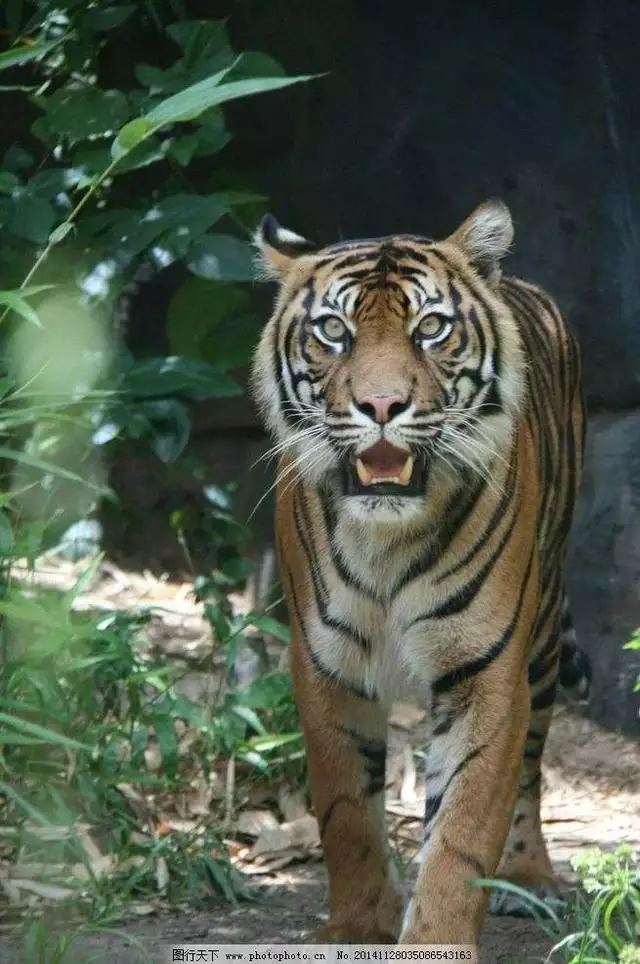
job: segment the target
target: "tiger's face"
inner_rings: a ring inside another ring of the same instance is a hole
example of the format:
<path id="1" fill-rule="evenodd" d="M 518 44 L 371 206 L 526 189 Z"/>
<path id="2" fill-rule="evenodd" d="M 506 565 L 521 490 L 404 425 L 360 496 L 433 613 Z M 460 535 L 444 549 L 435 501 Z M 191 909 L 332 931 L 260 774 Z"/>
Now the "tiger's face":
<path id="1" fill-rule="evenodd" d="M 509 440 L 522 391 L 523 366 L 519 336 L 511 314 L 499 296 L 499 261 L 513 239 L 510 215 L 504 205 L 494 202 L 481 206 L 447 241 L 436 243 L 409 235 L 340 244 L 311 253 L 307 241 L 279 227 L 272 218 L 265 218 L 257 238 L 266 270 L 281 283 L 275 311 L 263 334 L 255 356 L 253 378 L 260 407 L 277 443 L 274 449 L 288 456 L 283 471 L 292 482 L 301 475 L 314 485 L 328 483 L 343 499 L 343 505 L 355 515 L 396 518 L 419 514 L 438 478 L 462 472 L 487 474 Z"/>

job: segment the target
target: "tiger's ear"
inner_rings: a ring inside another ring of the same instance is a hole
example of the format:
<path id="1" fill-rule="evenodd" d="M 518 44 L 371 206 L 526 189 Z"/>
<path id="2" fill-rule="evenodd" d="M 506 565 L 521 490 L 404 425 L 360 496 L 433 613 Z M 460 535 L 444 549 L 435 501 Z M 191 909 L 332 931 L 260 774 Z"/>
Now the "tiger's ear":
<path id="1" fill-rule="evenodd" d="M 263 280 L 282 280 L 292 268 L 295 261 L 298 257 L 313 250 L 314 245 L 303 237 L 281 226 L 272 215 L 266 214 L 254 235 L 254 243 L 257 250 L 257 274 Z"/>
<path id="2" fill-rule="evenodd" d="M 498 281 L 500 276 L 500 263 L 512 244 L 514 233 L 513 223 L 509 209 L 501 200 L 490 200 L 479 206 L 447 240 L 462 249 L 475 269 L 487 280 L 494 283 Z"/>

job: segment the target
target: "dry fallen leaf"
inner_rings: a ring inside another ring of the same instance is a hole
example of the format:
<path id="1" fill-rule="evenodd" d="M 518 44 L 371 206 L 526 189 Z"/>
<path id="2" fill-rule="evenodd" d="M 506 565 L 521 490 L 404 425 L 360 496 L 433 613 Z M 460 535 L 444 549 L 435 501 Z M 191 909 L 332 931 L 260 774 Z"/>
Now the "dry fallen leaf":
<path id="1" fill-rule="evenodd" d="M 11 883 L 16 888 L 46 899 L 58 900 L 62 900 L 72 896 L 75 892 L 73 889 L 51 884 L 47 884 L 37 881 L 29 879 L 12 879 Z"/>
<path id="2" fill-rule="evenodd" d="M 137 916 L 149 916 L 157 913 L 158 907 L 154 904 L 143 902 L 131 903 L 128 909 Z"/>
<path id="3" fill-rule="evenodd" d="M 78 837 L 84 848 L 86 854 L 90 861 L 93 863 L 99 864 L 103 857 L 102 853 L 86 829 L 82 828 L 78 828 L 77 833 Z"/>
<path id="4" fill-rule="evenodd" d="M 166 892 L 169 882 L 169 874 L 168 865 L 165 856 L 159 856 L 156 860 L 156 882 L 158 891 L 163 894 Z"/>
<path id="5" fill-rule="evenodd" d="M 271 830 L 280 828 L 278 822 L 270 810 L 249 810 L 241 813 L 237 820 L 235 828 L 237 833 L 253 837 L 259 837 L 264 830 Z"/>
<path id="6" fill-rule="evenodd" d="M 299 790 L 292 790 L 288 785 L 282 785 L 278 794 L 278 805 L 285 822 L 290 822 L 304 817 L 308 811 L 304 794 Z"/>
<path id="7" fill-rule="evenodd" d="M 314 817 L 308 814 L 296 820 L 274 827 L 266 827 L 261 833 L 250 851 L 249 858 L 253 859 L 267 854 L 276 857 L 293 849 L 305 856 L 320 848 L 320 840 L 317 822 Z"/>

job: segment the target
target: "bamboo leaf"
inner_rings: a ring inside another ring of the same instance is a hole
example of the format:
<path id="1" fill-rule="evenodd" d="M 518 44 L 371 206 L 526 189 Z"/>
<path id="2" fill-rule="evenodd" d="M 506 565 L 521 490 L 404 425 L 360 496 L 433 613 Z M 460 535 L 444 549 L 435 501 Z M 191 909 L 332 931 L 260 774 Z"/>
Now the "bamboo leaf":
<path id="1" fill-rule="evenodd" d="M 68 34 L 50 41 L 26 45 L 8 50 L 0 55 L 0 70 L 7 69 L 11 67 L 18 66 L 36 59 L 49 52 L 68 39 Z"/>
<path id="2" fill-rule="evenodd" d="M 0 712 L 0 722 L 12 727 L 24 733 L 29 734 L 47 743 L 52 743 L 69 748 L 77 749 L 91 752 L 91 747 L 56 731 L 46 728 L 27 720 Z"/>

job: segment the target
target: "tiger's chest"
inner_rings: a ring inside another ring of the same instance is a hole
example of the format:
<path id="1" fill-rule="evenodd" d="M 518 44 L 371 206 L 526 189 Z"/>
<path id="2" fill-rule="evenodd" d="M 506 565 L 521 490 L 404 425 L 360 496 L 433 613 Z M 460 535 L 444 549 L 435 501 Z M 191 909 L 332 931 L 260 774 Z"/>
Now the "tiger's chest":
<path id="1" fill-rule="evenodd" d="M 412 567 L 413 559 L 405 547 L 393 547 L 371 540 L 365 544 L 337 536 L 332 545 L 332 562 L 327 551 L 320 556 L 324 563 L 316 579 L 316 605 L 308 626 L 310 643 L 327 669 L 347 682 L 388 704 L 395 698 L 412 698 L 425 703 L 428 699 L 431 683 L 449 665 L 452 651 L 462 656 L 473 634 L 463 614 L 448 618 L 438 614 L 450 588 L 438 580 L 437 569 Z"/>

